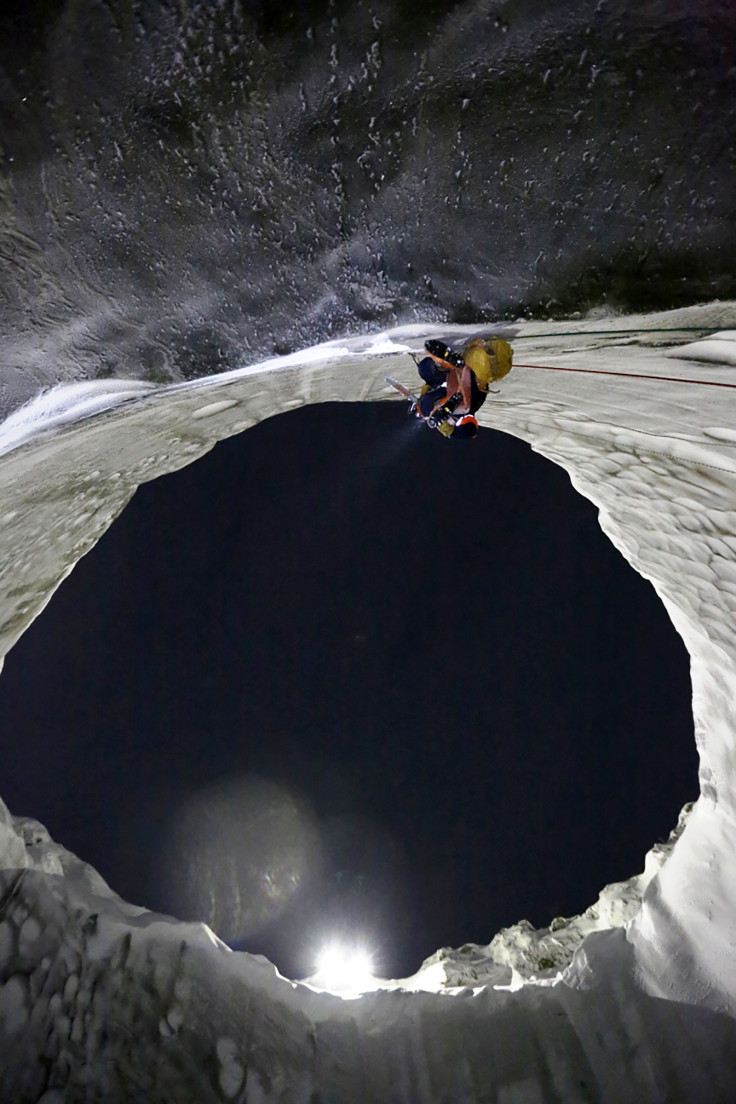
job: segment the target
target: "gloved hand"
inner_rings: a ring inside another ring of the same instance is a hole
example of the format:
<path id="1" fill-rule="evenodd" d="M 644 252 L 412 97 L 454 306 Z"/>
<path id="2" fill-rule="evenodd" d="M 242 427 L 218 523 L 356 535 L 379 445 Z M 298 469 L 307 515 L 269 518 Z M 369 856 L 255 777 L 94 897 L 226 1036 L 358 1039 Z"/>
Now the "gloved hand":
<path id="1" fill-rule="evenodd" d="M 428 420 L 428 425 L 432 428 L 438 428 L 451 417 L 455 410 L 462 400 L 462 393 L 456 392 L 434 411 Z"/>

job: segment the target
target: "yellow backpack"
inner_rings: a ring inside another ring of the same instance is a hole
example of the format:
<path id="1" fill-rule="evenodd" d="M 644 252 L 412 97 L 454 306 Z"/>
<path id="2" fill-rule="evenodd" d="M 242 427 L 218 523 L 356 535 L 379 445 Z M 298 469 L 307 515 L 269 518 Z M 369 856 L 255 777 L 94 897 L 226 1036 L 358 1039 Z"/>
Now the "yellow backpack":
<path id="1" fill-rule="evenodd" d="M 482 390 L 487 390 L 490 384 L 504 377 L 511 370 L 513 353 L 511 345 L 503 339 L 497 338 L 491 339 L 473 338 L 461 352 L 465 362 L 474 374 Z"/>

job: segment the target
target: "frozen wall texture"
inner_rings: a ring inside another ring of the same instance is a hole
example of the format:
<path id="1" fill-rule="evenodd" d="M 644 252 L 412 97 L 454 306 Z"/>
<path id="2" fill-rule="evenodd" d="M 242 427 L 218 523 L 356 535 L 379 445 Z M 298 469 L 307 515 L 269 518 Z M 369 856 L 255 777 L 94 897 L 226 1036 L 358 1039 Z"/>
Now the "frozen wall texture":
<path id="1" fill-rule="evenodd" d="M 517 366 L 481 412 L 484 424 L 519 436 L 569 471 L 575 486 L 599 505 L 602 527 L 633 565 L 654 583 L 691 652 L 701 794 L 670 847 L 655 847 L 643 876 L 610 888 L 580 920 L 536 934 L 524 928 L 498 937 L 490 946 L 436 956 L 415 976 L 348 1000 L 286 981 L 264 960 L 231 952 L 204 927 L 163 918 L 122 903 L 91 869 L 50 840 L 41 825 L 2 813 L 2 895 L 0 899 L 0 1083 L 4 1099 L 15 1101 L 107 1100 L 377 1101 L 686 1101 L 733 1100 L 736 986 L 734 959 L 734 723 L 733 554 L 736 547 L 733 333 L 685 345 L 654 330 L 672 326 L 718 327 L 734 316 L 732 302 L 655 316 L 544 326 L 506 326 L 517 346 Z M 216 441 L 275 413 L 309 401 L 387 399 L 386 371 L 410 383 L 415 369 L 408 355 L 431 330 L 409 328 L 381 336 L 336 343 L 212 379 L 131 394 L 90 388 L 97 412 L 82 418 L 79 388 L 42 400 L 10 422 L 0 472 L 4 518 L 0 549 L 0 609 L 3 651 L 13 644 L 81 554 L 99 537 L 139 483 L 189 462 Z"/>
<path id="2" fill-rule="evenodd" d="M 466 322 L 542 311 L 559 315 L 603 302 L 631 310 L 675 306 L 734 295 L 734 84 L 736 13 L 728 0 L 691 4 L 666 0 L 578 0 L 563 7 L 551 0 L 434 0 L 420 4 L 382 0 L 335 0 L 330 4 L 184 3 L 8 0 L 0 16 L 0 331 L 3 336 L 0 413 L 32 395 L 41 381 L 137 376 L 160 383 L 201 376 L 351 332 L 413 320 Z"/>
<path id="3" fill-rule="evenodd" d="M 4 655 L 143 482 L 191 461 L 221 438 L 304 402 L 387 400 L 384 374 L 414 379 L 408 355 L 432 332 L 447 338 L 491 319 L 675 308 L 736 295 L 733 203 L 736 13 L 730 2 L 586 0 L 564 6 L 543 0 L 271 4 L 10 0 L 0 15 L 0 416 L 12 415 L 0 432 L 0 655 Z M 520 365 L 483 410 L 484 423 L 519 436 L 569 471 L 577 487 L 600 507 L 603 528 L 636 569 L 652 580 L 690 649 L 702 793 L 673 847 L 657 847 L 643 875 L 609 891 L 576 924 L 538 934 L 520 928 L 485 947 L 440 957 L 403 986 L 349 1001 L 291 986 L 263 962 L 230 953 L 205 931 L 131 909 L 33 823 L 0 817 L 0 1090 L 5 1101 L 478 1101 L 732 1101 L 734 1033 L 733 541 L 732 343 L 719 337 L 678 360 L 662 347 L 667 338 L 596 337 L 591 329 L 732 325 L 733 303 L 657 317 L 543 326 L 543 333 L 583 330 L 588 337 L 530 339 L 524 323 L 506 325 Z M 289 357 L 295 348 L 398 326 L 389 339 L 356 337 Z M 612 376 L 549 371 L 555 367 L 611 370 Z M 74 386 L 21 408 L 58 382 Z"/>

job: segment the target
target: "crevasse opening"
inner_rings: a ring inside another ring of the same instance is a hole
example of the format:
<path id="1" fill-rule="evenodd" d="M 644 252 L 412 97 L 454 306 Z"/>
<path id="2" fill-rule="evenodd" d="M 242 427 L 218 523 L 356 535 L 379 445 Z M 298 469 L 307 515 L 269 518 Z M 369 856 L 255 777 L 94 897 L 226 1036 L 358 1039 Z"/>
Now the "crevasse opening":
<path id="1" fill-rule="evenodd" d="M 664 1082 L 672 1099 L 695 1099 L 706 1090 L 728 1100 L 732 1038 L 730 942 L 731 704 L 730 569 L 733 475 L 723 365 L 666 349 L 610 339 L 571 351 L 548 335 L 534 343 L 493 408 L 493 423 L 569 469 L 576 486 L 598 506 L 604 530 L 639 571 L 652 581 L 691 651 L 702 793 L 671 855 L 651 882 L 633 922 L 587 935 L 566 973 L 543 982 L 478 984 L 472 961 L 456 980 L 465 998 L 449 1001 L 444 993 L 380 992 L 349 1002 L 291 987 L 263 963 L 224 951 L 200 929 L 157 919 L 110 899 L 99 880 L 28 825 L 7 823 L 3 934 L 7 967 L 0 1007 L 4 1032 L 20 1045 L 4 1076 L 12 1090 L 31 1083 L 38 1097 L 47 1084 L 29 1059 L 42 1046 L 52 1049 L 52 1064 L 61 1062 L 69 1013 L 80 1000 L 91 1027 L 112 1009 L 116 1021 L 155 1024 L 158 1083 L 168 1092 L 181 1085 L 203 1097 L 256 1099 L 275 1090 L 306 1101 L 310 1094 L 371 1099 L 481 1099 L 486 1089 L 544 1085 L 547 1097 L 618 1099 L 635 1084 L 640 1099 L 654 1099 Z M 304 370 L 288 363 L 278 385 L 269 366 L 256 389 L 235 377 L 151 396 L 23 446 L 14 454 L 8 493 L 6 578 L 26 563 L 27 589 L 5 588 L 3 631 L 6 648 L 41 607 L 73 561 L 96 540 L 141 478 L 149 478 L 277 409 L 285 393 L 291 402 L 380 397 L 389 356 L 394 375 L 411 332 L 391 335 L 398 348 L 377 363 L 354 347 L 339 346 Z M 112 1095 L 149 1076 L 151 1049 L 141 1043 L 135 1073 L 120 1052 L 120 1036 L 86 1037 L 88 1074 L 113 1068 Z M 680 312 L 668 322 L 718 323 L 726 307 Z M 54 482 L 37 495 L 40 452 Z M 69 535 L 70 509 L 82 532 Z M 197 1010 L 207 992 L 207 1021 Z M 80 1067 L 65 1065 L 72 1085 Z"/>

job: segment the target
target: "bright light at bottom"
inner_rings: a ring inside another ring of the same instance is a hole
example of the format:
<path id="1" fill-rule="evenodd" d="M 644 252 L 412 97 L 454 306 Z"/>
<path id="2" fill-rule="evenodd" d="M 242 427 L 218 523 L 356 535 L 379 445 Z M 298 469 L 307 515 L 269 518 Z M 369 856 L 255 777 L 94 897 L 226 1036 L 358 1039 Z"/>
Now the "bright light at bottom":
<path id="1" fill-rule="evenodd" d="M 333 944 L 325 948 L 320 955 L 317 964 L 317 970 L 313 980 L 321 987 L 335 991 L 348 990 L 358 991 L 364 988 L 372 987 L 373 977 L 371 956 L 364 950 Z"/>

